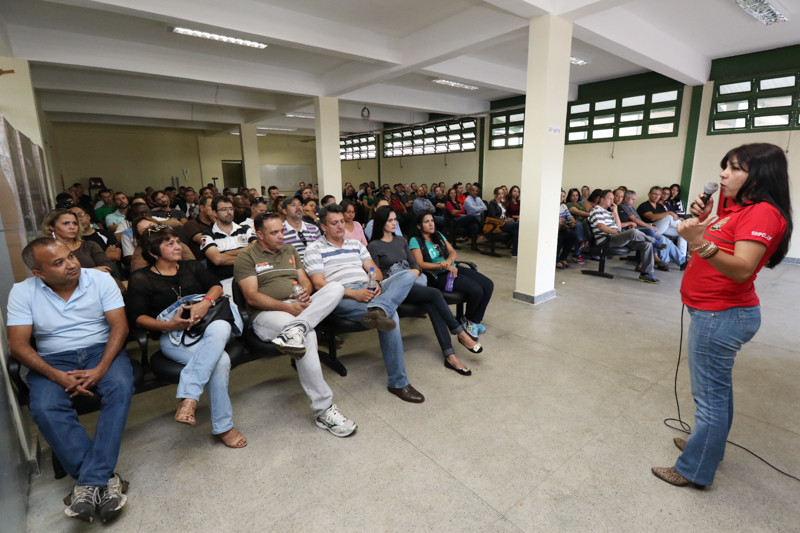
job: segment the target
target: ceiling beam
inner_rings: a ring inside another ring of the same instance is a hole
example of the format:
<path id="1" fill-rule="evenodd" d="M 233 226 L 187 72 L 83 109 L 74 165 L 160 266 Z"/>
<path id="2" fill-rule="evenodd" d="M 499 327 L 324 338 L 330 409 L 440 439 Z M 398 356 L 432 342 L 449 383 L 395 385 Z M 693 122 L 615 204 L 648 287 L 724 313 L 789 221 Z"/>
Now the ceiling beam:
<path id="1" fill-rule="evenodd" d="M 61 112 L 163 119 L 231 124 L 245 123 L 246 113 L 239 110 L 206 105 L 169 101 L 104 95 L 43 91 L 39 91 L 38 95 L 43 112 Z"/>
<path id="2" fill-rule="evenodd" d="M 557 0 L 484 0 L 489 4 L 493 5 L 510 13 L 528 20 L 548 13 L 554 12 L 556 8 Z"/>
<path id="3" fill-rule="evenodd" d="M 669 77 L 688 85 L 702 85 L 707 81 L 710 73 L 711 59 L 682 42 L 663 30 L 621 7 L 616 7 L 575 21 L 573 29 L 574 37 L 641 66 Z"/>
<path id="4" fill-rule="evenodd" d="M 131 41 L 45 28 L 7 24 L 16 56 L 30 61 L 95 69 L 112 70 L 220 84 L 268 91 L 310 95 L 320 94 L 322 87 L 319 77 L 309 73 L 296 70 L 167 47 Z"/>
<path id="5" fill-rule="evenodd" d="M 88 123 L 95 124 L 103 124 L 158 127 L 184 129 L 207 130 L 207 129 L 218 128 L 218 124 L 177 120 L 147 118 L 139 117 L 132 117 L 109 115 L 103 115 L 67 112 L 47 112 L 46 117 L 52 122 Z"/>
<path id="6" fill-rule="evenodd" d="M 630 3 L 635 0 L 557 0 L 556 8 L 554 14 L 566 20 L 573 21 Z"/>
<path id="7" fill-rule="evenodd" d="M 463 83 L 477 85 L 483 88 L 488 88 L 524 94 L 526 91 L 527 75 L 525 71 L 468 56 L 461 56 L 426 67 L 421 72 L 432 75 Z"/>
<path id="8" fill-rule="evenodd" d="M 232 107 L 262 110 L 266 111 L 276 109 L 276 98 L 271 94 L 245 90 L 226 86 L 147 76 L 140 76 L 116 72 L 63 68 L 34 64 L 30 70 L 34 89 L 126 96 Z"/>
<path id="9" fill-rule="evenodd" d="M 363 65 L 350 62 L 323 75 L 324 87 L 324 94 L 328 96 L 337 96 L 383 82 L 437 63 L 513 39 L 524 34 L 528 25 L 528 21 L 495 8 L 478 5 L 402 38 L 400 46 L 403 60 L 402 64 L 383 69 L 372 65 Z"/>
<path id="10" fill-rule="evenodd" d="M 347 93 L 340 96 L 340 101 L 371 102 L 382 106 L 403 108 L 441 114 L 466 115 L 485 112 L 489 110 L 490 105 L 488 101 L 417 90 L 388 84 L 376 84 Z"/>
<path id="11" fill-rule="evenodd" d="M 289 10 L 256 0 L 170 0 L 46 0 L 52 2 L 126 14 L 205 31 L 217 29 L 216 33 L 237 37 L 246 37 L 264 42 L 341 57 L 385 64 L 396 64 L 400 62 L 396 39 L 357 27 Z"/>

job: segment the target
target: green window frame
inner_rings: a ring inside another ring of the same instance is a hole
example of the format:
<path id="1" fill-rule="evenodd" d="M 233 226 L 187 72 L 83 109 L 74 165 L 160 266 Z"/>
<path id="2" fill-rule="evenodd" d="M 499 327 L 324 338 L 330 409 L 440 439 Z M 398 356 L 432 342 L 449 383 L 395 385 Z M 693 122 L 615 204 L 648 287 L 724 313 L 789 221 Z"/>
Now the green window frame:
<path id="1" fill-rule="evenodd" d="M 489 141 L 488 145 L 490 150 L 514 149 L 523 147 L 525 107 L 523 107 L 490 114 L 488 137 Z"/>
<path id="2" fill-rule="evenodd" d="M 649 90 L 629 92 L 613 96 L 568 102 L 565 144 L 581 144 L 597 142 L 608 142 L 673 137 L 678 135 L 683 94 L 683 86 L 672 86 Z"/>
<path id="3" fill-rule="evenodd" d="M 472 152 L 477 150 L 478 142 L 478 118 L 468 117 L 456 120 L 448 120 L 383 131 L 382 138 L 383 157 L 387 158 L 398 157 L 408 157 L 451 153 Z"/>
<path id="4" fill-rule="evenodd" d="M 800 72 L 796 70 L 780 71 L 757 76 L 726 78 L 715 81 L 714 89 L 708 127 L 708 135 L 716 135 L 763 131 L 782 131 L 800 128 Z"/>
<path id="5" fill-rule="evenodd" d="M 353 135 L 344 137 L 340 137 L 340 160 L 346 161 L 353 160 L 376 159 L 379 147 L 378 142 L 378 137 L 374 134 L 362 134 L 358 135 Z"/>

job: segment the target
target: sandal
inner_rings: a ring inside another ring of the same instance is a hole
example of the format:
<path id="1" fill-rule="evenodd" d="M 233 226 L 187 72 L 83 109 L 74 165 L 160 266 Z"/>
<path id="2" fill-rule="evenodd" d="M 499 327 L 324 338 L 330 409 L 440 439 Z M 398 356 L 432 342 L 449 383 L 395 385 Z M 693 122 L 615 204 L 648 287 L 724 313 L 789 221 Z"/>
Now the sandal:
<path id="1" fill-rule="evenodd" d="M 247 445 L 247 441 L 241 433 L 234 428 L 222 434 L 218 435 L 224 443 L 227 446 L 231 448 L 242 448 Z"/>
<path id="2" fill-rule="evenodd" d="M 192 399 L 183 399 L 174 417 L 177 422 L 194 426 L 196 422 L 195 416 L 195 412 L 197 401 Z"/>

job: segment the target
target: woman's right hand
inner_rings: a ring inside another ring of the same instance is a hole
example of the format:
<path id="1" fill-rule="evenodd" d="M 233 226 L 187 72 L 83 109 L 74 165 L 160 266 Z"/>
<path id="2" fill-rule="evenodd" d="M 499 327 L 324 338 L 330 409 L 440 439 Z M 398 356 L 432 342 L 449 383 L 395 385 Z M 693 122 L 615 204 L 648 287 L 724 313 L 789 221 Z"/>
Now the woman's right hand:
<path id="1" fill-rule="evenodd" d="M 710 214 L 713 208 L 714 201 L 711 197 L 706 205 L 701 199 L 701 195 L 697 195 L 699 196 L 690 204 L 690 213 L 697 217 Z"/>
<path id="2" fill-rule="evenodd" d="M 106 266 L 100 266 L 96 267 L 92 267 L 95 269 L 103 272 L 109 274 L 111 274 L 111 268 Z"/>
<path id="3" fill-rule="evenodd" d="M 456 265 L 452 264 L 449 264 L 443 268 L 454 276 L 452 277 L 457 277 L 458 273 L 458 269 Z"/>

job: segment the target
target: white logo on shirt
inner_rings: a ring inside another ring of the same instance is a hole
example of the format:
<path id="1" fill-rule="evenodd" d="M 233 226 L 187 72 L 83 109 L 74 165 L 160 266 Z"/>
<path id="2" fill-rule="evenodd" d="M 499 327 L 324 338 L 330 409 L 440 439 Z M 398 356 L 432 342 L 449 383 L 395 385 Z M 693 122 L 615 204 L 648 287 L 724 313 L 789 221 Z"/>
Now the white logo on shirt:
<path id="1" fill-rule="evenodd" d="M 765 240 L 771 241 L 773 236 L 769 236 L 764 232 L 751 231 L 751 236 L 761 237 L 767 239 Z"/>

